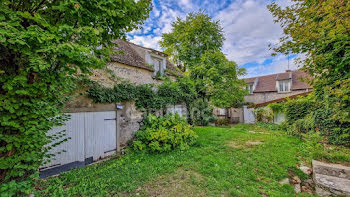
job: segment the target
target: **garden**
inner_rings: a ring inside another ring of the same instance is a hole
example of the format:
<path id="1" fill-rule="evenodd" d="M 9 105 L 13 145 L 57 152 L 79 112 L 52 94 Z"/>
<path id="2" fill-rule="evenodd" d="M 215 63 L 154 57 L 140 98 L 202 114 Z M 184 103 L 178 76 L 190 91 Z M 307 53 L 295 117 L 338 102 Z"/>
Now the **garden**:
<path id="1" fill-rule="evenodd" d="M 177 68 L 182 75 L 172 81 L 165 77 L 160 85 L 137 85 L 118 80 L 112 89 L 87 80 L 95 69 L 103 69 L 115 53 L 116 39 L 125 39 L 130 32 L 140 29 L 149 16 L 152 6 L 152 0 L 134 0 L 46 1 L 41 0 L 25 1 L 3 0 L 0 6 L 0 152 L 0 196 L 7 196 L 97 196 L 224 196 L 295 196 L 295 189 L 288 184 L 280 184 L 283 179 L 297 177 L 304 188 L 301 196 L 312 196 L 312 188 L 305 182 L 310 178 L 299 169 L 300 165 L 310 166 L 311 159 L 348 164 L 350 160 L 350 50 L 349 20 L 350 6 L 349 1 L 335 1 L 331 0 L 317 1 L 293 0 L 294 4 L 284 7 L 272 3 L 267 7 L 277 23 L 281 24 L 284 34 L 277 45 L 270 46 L 274 54 L 300 54 L 305 57 L 296 63 L 312 76 L 313 93 L 307 96 L 272 105 L 256 111 L 258 119 L 262 121 L 254 125 L 239 124 L 232 127 L 208 127 L 209 123 L 214 122 L 213 107 L 228 108 L 245 105 L 244 96 L 248 94 L 245 82 L 240 78 L 247 73 L 237 63 L 227 58 L 223 51 L 225 33 L 219 22 L 204 12 L 188 13 L 186 17 L 173 22 L 171 31 L 163 34 L 159 44 L 172 61 L 178 63 Z M 49 136 L 47 131 L 64 124 L 68 117 L 64 115 L 65 105 L 80 88 L 79 83 L 85 81 L 89 87 L 85 95 L 97 103 L 115 103 L 123 101 L 133 101 L 137 108 L 145 112 L 143 124 L 123 154 L 110 160 L 72 171 L 44 180 L 39 178 L 39 166 L 54 156 L 48 151 L 67 140 L 64 132 Z M 163 110 L 167 105 L 184 103 L 189 113 L 187 118 L 176 115 L 155 116 L 156 112 Z M 268 123 L 274 112 L 286 113 L 286 121 L 279 126 Z"/>
<path id="2" fill-rule="evenodd" d="M 260 124 L 255 125 L 239 124 L 233 127 L 197 127 L 193 128 L 198 137 L 189 149 L 184 149 L 179 147 L 172 151 L 154 152 L 151 145 L 149 151 L 141 151 L 127 147 L 125 155 L 113 158 L 107 161 L 89 166 L 83 169 L 79 169 L 64 173 L 58 176 L 38 181 L 34 192 L 36 196 L 295 196 L 294 188 L 290 185 L 279 184 L 281 180 L 293 176 L 297 176 L 303 181 L 310 178 L 297 167 L 302 164 L 309 166 L 312 159 L 342 163 L 350 161 L 350 150 L 337 147 L 324 147 L 320 145 L 317 150 L 312 143 L 303 141 L 295 137 L 290 136 L 275 127 L 272 131 L 270 124 Z M 299 196 L 314 196 L 303 191 Z"/>

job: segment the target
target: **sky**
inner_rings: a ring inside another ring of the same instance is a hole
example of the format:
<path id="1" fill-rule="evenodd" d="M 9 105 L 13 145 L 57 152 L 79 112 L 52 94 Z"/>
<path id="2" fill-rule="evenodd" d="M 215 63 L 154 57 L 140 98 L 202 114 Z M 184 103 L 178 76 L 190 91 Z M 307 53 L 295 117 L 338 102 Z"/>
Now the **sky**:
<path id="1" fill-rule="evenodd" d="M 290 4 L 290 0 L 153 0 L 153 9 L 141 29 L 135 30 L 128 35 L 128 39 L 133 43 L 158 50 L 163 50 L 159 45 L 162 34 L 170 32 L 172 28 L 171 24 L 178 17 L 185 18 L 188 12 L 196 12 L 202 10 L 211 16 L 215 21 L 219 21 L 224 30 L 225 40 L 222 50 L 226 55 L 228 59 L 234 61 L 241 67 L 246 68 L 248 74 L 243 77 L 251 77 L 275 73 L 284 72 L 288 67 L 288 57 L 282 54 L 272 57 L 271 54 L 273 51 L 269 50 L 269 44 L 277 45 L 282 34 L 282 29 L 279 24 L 274 23 L 273 18 L 271 14 L 266 7 L 270 3 L 275 2 L 283 7 Z M 289 58 L 289 69 L 297 69 L 294 59 L 298 57 L 292 54 Z"/>

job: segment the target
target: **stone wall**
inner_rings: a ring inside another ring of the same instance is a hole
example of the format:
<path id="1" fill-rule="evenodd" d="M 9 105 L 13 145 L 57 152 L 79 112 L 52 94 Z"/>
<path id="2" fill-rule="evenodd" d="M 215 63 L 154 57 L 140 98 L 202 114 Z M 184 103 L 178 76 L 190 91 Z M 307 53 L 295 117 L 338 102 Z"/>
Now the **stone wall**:
<path id="1" fill-rule="evenodd" d="M 306 92 L 308 90 L 295 90 L 297 91 L 292 91 L 287 93 L 269 92 L 260 93 L 256 93 L 245 96 L 244 100 L 246 101 L 244 102 L 250 102 L 256 104 L 267 102 L 269 101 L 283 98 Z"/>
<path id="2" fill-rule="evenodd" d="M 122 64 L 115 62 L 110 62 L 112 63 L 108 63 L 107 68 L 109 69 L 119 78 L 125 79 L 130 81 L 130 82 L 138 85 L 143 84 L 161 84 L 162 82 L 163 81 L 159 80 L 152 78 L 153 72 L 148 70 L 130 66 Z"/>
<path id="3" fill-rule="evenodd" d="M 116 62 L 112 62 L 107 64 L 107 69 L 104 69 L 94 70 L 93 75 L 90 76 L 90 79 L 98 82 L 98 83 L 107 87 L 113 87 L 115 83 L 118 83 L 118 81 L 126 80 L 131 83 L 139 85 L 144 84 L 154 84 L 158 85 L 163 82 L 152 77 L 153 72 L 148 70 L 130 66 L 122 64 Z M 128 141 L 134 136 L 135 132 L 139 130 L 144 116 L 144 113 L 138 110 L 133 102 L 123 102 L 118 104 L 123 105 L 123 109 L 117 111 L 119 119 L 120 143 L 121 147 L 126 146 Z M 99 104 L 93 103 L 92 99 L 88 98 L 85 94 L 86 89 L 81 89 L 74 97 L 66 106 L 66 112 L 83 112 L 106 111 L 116 110 L 115 105 L 118 103 L 111 104 Z M 107 70 L 112 71 L 116 77 L 116 79 L 112 79 L 111 74 Z M 172 81 L 176 78 L 171 77 Z"/>

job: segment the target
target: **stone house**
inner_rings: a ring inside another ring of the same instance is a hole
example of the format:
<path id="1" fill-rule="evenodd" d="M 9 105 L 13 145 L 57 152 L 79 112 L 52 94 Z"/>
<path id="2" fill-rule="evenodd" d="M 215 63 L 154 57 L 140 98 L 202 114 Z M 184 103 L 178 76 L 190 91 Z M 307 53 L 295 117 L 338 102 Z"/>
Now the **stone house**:
<path id="1" fill-rule="evenodd" d="M 288 97 L 312 91 L 312 87 L 308 84 L 307 80 L 311 77 L 303 71 L 299 70 L 290 71 L 292 70 L 287 70 L 286 72 L 250 78 L 244 79 L 247 84 L 247 88 L 249 93 L 244 99 L 246 103 L 260 104 L 273 101 L 274 100 Z"/>
<path id="2" fill-rule="evenodd" d="M 255 121 L 254 115 L 252 111 L 253 107 L 262 107 L 274 102 L 280 102 L 284 100 L 288 97 L 291 98 L 295 98 L 298 96 L 303 96 L 313 91 L 308 82 L 311 78 L 308 74 L 303 71 L 299 70 L 288 70 L 283 73 L 272 74 L 249 78 L 244 79 L 247 84 L 247 88 L 249 92 L 249 94 L 245 96 L 244 100 L 249 106 L 245 106 L 242 108 L 216 109 L 215 108 L 214 113 L 220 118 L 226 118 L 232 123 L 244 122 L 247 123 L 254 123 Z M 274 123 L 281 123 L 284 119 L 284 114 L 275 114 L 274 119 Z"/>
<path id="3" fill-rule="evenodd" d="M 120 148 L 126 146 L 128 142 L 139 129 L 144 116 L 144 112 L 138 110 L 133 102 L 127 102 L 108 104 L 98 104 L 94 102 L 83 93 L 87 90 L 81 89 L 66 106 L 66 111 L 71 117 L 63 127 L 55 128 L 48 133 L 54 133 L 62 130 L 66 130 L 67 136 L 71 139 L 52 150 L 52 154 L 61 150 L 66 150 L 67 152 L 55 156 L 53 160 L 41 167 L 41 177 L 47 177 L 74 168 L 83 167 L 88 164 L 111 155 L 120 150 Z M 167 75 L 170 79 L 175 80 L 176 76 L 181 76 L 182 74 L 174 65 L 167 60 L 167 55 L 163 52 L 140 46 L 126 41 L 118 40 L 116 42 L 118 46 L 115 50 L 119 53 L 115 55 L 111 56 L 111 60 L 104 69 L 94 70 L 90 79 L 106 87 L 113 87 L 116 83 L 124 81 L 139 85 L 144 84 L 161 84 L 163 80 L 159 80 L 159 76 L 163 75 Z M 167 112 L 178 113 L 183 115 L 187 114 L 185 105 L 177 105 L 167 107 Z"/>
<path id="4" fill-rule="evenodd" d="M 292 70 L 287 70 L 286 72 L 249 78 L 245 79 L 249 93 L 245 98 L 245 102 L 253 104 L 249 107 L 246 106 L 243 111 L 244 111 L 244 122 L 249 123 L 255 122 L 254 116 L 252 113 L 252 109 L 258 107 L 264 107 L 271 103 L 280 102 L 284 101 L 288 98 L 296 98 L 299 96 L 304 96 L 312 92 L 312 87 L 309 82 L 312 77 L 303 71 L 299 70 L 290 71 Z M 273 122 L 279 124 L 285 120 L 285 115 L 282 113 L 275 113 L 274 116 Z"/>

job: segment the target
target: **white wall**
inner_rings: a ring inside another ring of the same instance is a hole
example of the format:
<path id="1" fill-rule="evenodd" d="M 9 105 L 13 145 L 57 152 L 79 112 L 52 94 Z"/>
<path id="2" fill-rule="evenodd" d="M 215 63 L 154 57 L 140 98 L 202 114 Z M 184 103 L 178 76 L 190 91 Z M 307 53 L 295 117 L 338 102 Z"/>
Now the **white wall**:
<path id="1" fill-rule="evenodd" d="M 248 123 L 250 124 L 255 123 L 255 116 L 253 112 L 253 108 L 248 108 L 247 106 L 243 106 L 244 119 L 244 123 Z"/>

